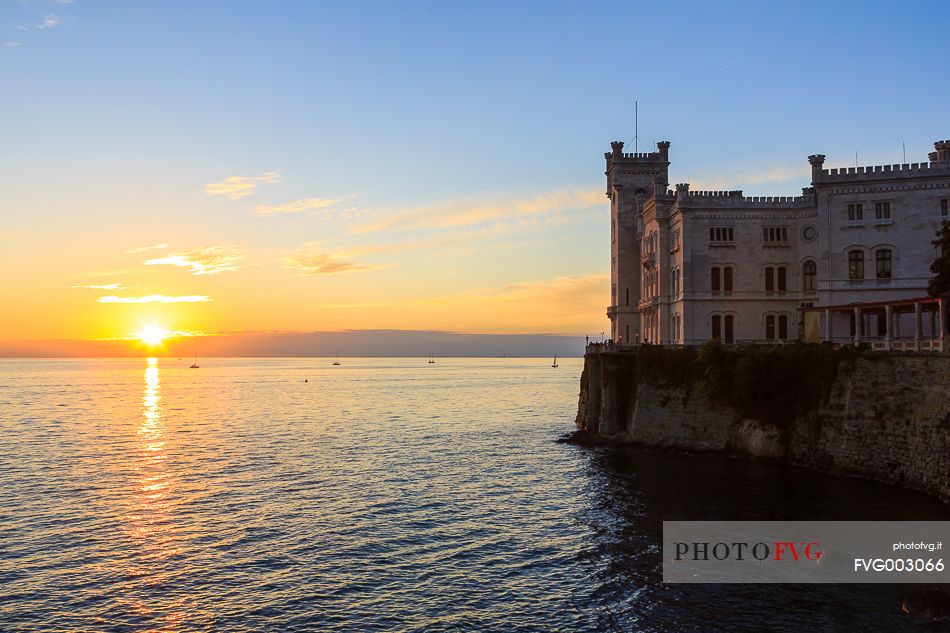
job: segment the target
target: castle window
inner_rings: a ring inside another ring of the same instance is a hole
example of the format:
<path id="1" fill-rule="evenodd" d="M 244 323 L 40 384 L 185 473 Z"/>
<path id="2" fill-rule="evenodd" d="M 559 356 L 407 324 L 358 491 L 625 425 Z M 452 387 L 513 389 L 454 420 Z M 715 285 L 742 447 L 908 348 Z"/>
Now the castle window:
<path id="1" fill-rule="evenodd" d="M 863 221 L 863 204 L 859 203 L 848 203 L 848 221 Z"/>
<path id="2" fill-rule="evenodd" d="M 950 198 L 944 198 L 940 200 L 940 204 L 941 216 L 950 216 Z"/>
<path id="3" fill-rule="evenodd" d="M 802 276 L 803 274 L 803 290 L 807 292 L 814 292 L 817 288 L 817 264 L 812 260 L 808 260 L 803 265 Z"/>
<path id="4" fill-rule="evenodd" d="M 733 290 L 733 269 L 730 265 L 726 267 L 723 267 L 723 291 L 730 294 Z"/>
<path id="5" fill-rule="evenodd" d="M 766 315 L 765 320 L 765 338 L 768 340 L 775 340 L 775 315 Z"/>
<path id="6" fill-rule="evenodd" d="M 714 293 L 718 293 L 720 290 L 720 267 L 711 267 L 711 291 Z"/>
<path id="7" fill-rule="evenodd" d="M 781 340 L 788 340 L 788 317 L 785 315 L 780 315 L 778 319 L 778 338 Z"/>
<path id="8" fill-rule="evenodd" d="M 788 233 L 786 227 L 763 227 L 763 241 L 769 243 L 786 243 L 788 240 Z"/>
<path id="9" fill-rule="evenodd" d="M 776 268 L 777 274 L 777 288 L 778 292 L 786 292 L 787 288 L 787 267 L 782 266 Z"/>
<path id="10" fill-rule="evenodd" d="M 734 238 L 733 227 L 709 227 L 709 241 L 721 243 L 724 242 L 733 242 Z"/>
<path id="11" fill-rule="evenodd" d="M 876 251 L 876 277 L 879 279 L 889 279 L 892 275 L 892 269 L 891 265 L 892 261 L 892 252 L 888 249 L 881 249 Z"/>
<path id="12" fill-rule="evenodd" d="M 733 315 L 726 315 L 724 320 L 725 322 L 725 342 L 730 344 L 734 342 L 734 319 Z"/>
<path id="13" fill-rule="evenodd" d="M 765 267 L 765 291 L 768 293 L 774 292 L 774 267 Z"/>
<path id="14" fill-rule="evenodd" d="M 713 339 L 717 339 L 721 338 L 721 315 L 713 315 L 711 318 L 711 336 Z"/>
<path id="15" fill-rule="evenodd" d="M 890 219 L 890 202 L 875 202 L 875 219 L 880 220 L 886 219 Z"/>
<path id="16" fill-rule="evenodd" d="M 853 250 L 848 252 L 848 269 L 849 279 L 854 280 L 859 280 L 864 279 L 864 255 L 862 251 L 858 250 Z"/>
<path id="17" fill-rule="evenodd" d="M 626 306 L 630 306 L 629 295 L 629 288 L 625 288 L 625 302 Z"/>

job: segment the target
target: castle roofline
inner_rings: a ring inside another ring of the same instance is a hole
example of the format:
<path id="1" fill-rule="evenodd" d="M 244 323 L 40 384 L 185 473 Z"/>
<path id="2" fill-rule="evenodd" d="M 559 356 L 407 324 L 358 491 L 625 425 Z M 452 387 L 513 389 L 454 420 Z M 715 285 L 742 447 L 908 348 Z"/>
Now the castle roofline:
<path id="1" fill-rule="evenodd" d="M 903 179 L 934 177 L 944 177 L 950 174 L 950 140 L 934 142 L 935 151 L 929 154 L 930 162 L 911 163 L 833 168 L 823 169 L 825 156 L 821 154 L 809 156 L 808 159 L 812 166 L 812 184 L 833 184 L 852 182 L 887 181 Z"/>

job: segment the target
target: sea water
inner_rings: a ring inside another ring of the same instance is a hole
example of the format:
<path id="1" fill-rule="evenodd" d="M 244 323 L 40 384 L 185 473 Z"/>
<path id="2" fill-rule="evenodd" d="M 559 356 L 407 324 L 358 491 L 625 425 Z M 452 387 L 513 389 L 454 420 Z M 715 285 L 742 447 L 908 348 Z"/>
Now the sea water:
<path id="1" fill-rule="evenodd" d="M 917 631 L 898 608 L 906 587 L 855 585 L 844 586 L 662 585 L 659 547 L 663 519 L 948 519 L 947 507 L 925 496 L 884 485 L 715 455 L 690 455 L 635 449 L 583 448 L 554 442 L 573 427 L 582 360 L 564 359 L 553 369 L 550 359 L 421 359 L 330 359 L 206 359 L 194 370 L 189 359 L 79 360 L 2 360 L 0 373 L 0 630 L 5 631 L 441 631 Z"/>

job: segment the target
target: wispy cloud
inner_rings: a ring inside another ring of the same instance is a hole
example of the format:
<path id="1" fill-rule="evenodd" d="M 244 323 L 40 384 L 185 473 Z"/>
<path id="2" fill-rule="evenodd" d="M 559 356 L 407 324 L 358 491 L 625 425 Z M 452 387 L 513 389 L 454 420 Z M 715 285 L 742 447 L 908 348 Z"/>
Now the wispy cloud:
<path id="1" fill-rule="evenodd" d="M 55 27 L 59 25 L 61 21 L 57 15 L 53 14 L 46 14 L 40 23 L 36 25 L 36 28 L 41 29 L 50 29 Z"/>
<path id="2" fill-rule="evenodd" d="M 171 245 L 168 243 L 160 243 L 156 244 L 132 248 L 125 251 L 127 253 L 132 254 L 144 252 L 152 250 L 160 250 L 168 248 Z"/>
<path id="3" fill-rule="evenodd" d="M 124 288 L 123 284 L 119 283 L 113 283 L 109 284 L 102 284 L 74 285 L 70 288 L 79 289 L 111 290 L 116 290 Z"/>
<path id="4" fill-rule="evenodd" d="M 754 185 L 766 183 L 786 183 L 796 181 L 807 181 L 810 176 L 810 166 L 807 164 L 791 166 L 785 165 L 773 165 L 750 171 L 735 173 L 728 175 L 718 175 L 702 174 L 700 178 L 689 180 L 691 190 L 708 190 L 731 189 L 745 185 Z"/>
<path id="5" fill-rule="evenodd" d="M 202 295 L 170 296 L 159 294 L 134 297 L 123 297 L 111 295 L 102 297 L 98 300 L 99 303 L 112 304 L 133 304 L 156 303 L 192 303 L 212 301 L 210 297 Z"/>
<path id="6" fill-rule="evenodd" d="M 157 272 L 153 269 L 143 268 L 130 268 L 108 271 L 88 271 L 76 274 L 71 277 L 74 279 L 97 278 L 106 278 L 120 276 L 130 276 Z"/>
<path id="7" fill-rule="evenodd" d="M 232 199 L 238 199 L 255 194 L 258 183 L 273 184 L 280 182 L 280 173 L 275 171 L 271 171 L 259 176 L 254 177 L 234 176 L 228 177 L 221 181 L 205 185 L 204 192 L 209 195 L 222 196 Z"/>
<path id="8" fill-rule="evenodd" d="M 64 5 L 69 5 L 73 4 L 74 0 L 54 0 L 55 4 Z"/>
<path id="9" fill-rule="evenodd" d="M 239 262 L 244 259 L 243 253 L 234 246 L 217 246 L 188 251 L 183 253 L 172 254 L 165 257 L 146 260 L 144 264 L 149 266 L 160 265 L 167 265 L 188 268 L 192 275 L 212 275 L 227 271 L 238 270 Z"/>
<path id="10" fill-rule="evenodd" d="M 547 280 L 515 283 L 496 288 L 483 288 L 460 292 L 430 300 L 429 303 L 439 303 L 463 301 L 484 301 L 523 308 L 541 308 L 562 314 L 573 314 L 579 311 L 589 316 L 590 304 L 595 303 L 598 307 L 604 300 L 606 289 L 609 285 L 609 274 L 595 274 L 580 276 L 562 276 Z"/>
<path id="11" fill-rule="evenodd" d="M 495 226 L 489 226 L 471 230 L 442 233 L 428 239 L 374 244 L 361 244 L 352 246 L 327 249 L 324 242 L 313 242 L 301 245 L 281 260 L 285 268 L 297 270 L 305 274 L 327 274 L 363 270 L 375 270 L 396 267 L 397 263 L 367 264 L 359 262 L 363 257 L 371 255 L 390 255 L 412 253 L 423 251 L 439 251 L 452 248 L 457 253 L 460 248 L 468 248 L 474 243 L 492 238 L 502 234 L 502 228 Z"/>
<path id="12" fill-rule="evenodd" d="M 449 320 L 464 331 L 583 332 L 599 321 L 591 316 L 601 314 L 604 302 L 609 290 L 609 274 L 596 274 L 558 277 L 510 284 L 498 287 L 483 287 L 433 297 L 403 300 L 322 305 L 326 309 L 347 310 L 373 308 L 395 315 L 408 314 L 424 314 L 438 321 Z M 524 320 L 526 313 L 533 315 L 529 321 Z"/>
<path id="13" fill-rule="evenodd" d="M 563 189 L 527 196 L 507 195 L 503 196 L 449 200 L 394 212 L 376 221 L 363 224 L 353 230 L 357 233 L 370 233 L 390 230 L 439 229 L 521 219 L 527 217 L 541 217 L 607 205 L 601 188 L 585 189 Z"/>
<path id="14" fill-rule="evenodd" d="M 333 207 L 341 203 L 342 198 L 307 198 L 293 201 L 282 205 L 256 205 L 255 212 L 262 215 L 298 213 L 304 212 L 316 209 L 323 209 Z"/>
<path id="15" fill-rule="evenodd" d="M 346 254 L 327 252 L 319 249 L 319 244 L 315 243 L 302 246 L 281 260 L 284 267 L 290 269 L 295 270 L 304 275 L 319 275 L 372 270 L 391 267 L 394 265 L 365 264 L 355 260 Z"/>
<path id="16" fill-rule="evenodd" d="M 4 46 L 10 48 L 14 48 L 19 47 L 21 46 L 21 42 L 17 41 L 6 41 L 8 42 L 4 42 Z"/>

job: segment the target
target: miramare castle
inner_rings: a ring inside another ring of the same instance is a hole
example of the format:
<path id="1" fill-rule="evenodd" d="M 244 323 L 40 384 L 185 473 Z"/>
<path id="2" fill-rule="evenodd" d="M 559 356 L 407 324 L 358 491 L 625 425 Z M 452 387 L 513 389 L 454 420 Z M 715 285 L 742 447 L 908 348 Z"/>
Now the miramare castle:
<path id="1" fill-rule="evenodd" d="M 607 194 L 611 201 L 611 337 L 617 343 L 698 344 L 718 336 L 724 343 L 805 341 L 868 342 L 877 349 L 942 350 L 947 319 L 943 300 L 926 297 L 929 268 L 937 253 L 931 242 L 941 220 L 950 219 L 950 141 L 937 141 L 927 163 L 824 169 L 824 154 L 808 156 L 812 171 L 811 184 L 797 197 L 745 197 L 741 191 L 691 191 L 686 183 L 668 190 L 669 142 L 661 141 L 651 153 L 623 153 L 623 142 L 613 142 L 606 158 Z"/>

